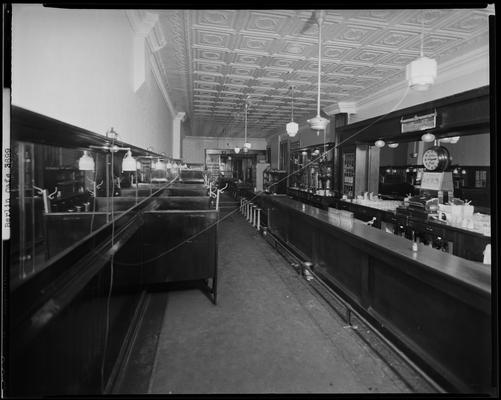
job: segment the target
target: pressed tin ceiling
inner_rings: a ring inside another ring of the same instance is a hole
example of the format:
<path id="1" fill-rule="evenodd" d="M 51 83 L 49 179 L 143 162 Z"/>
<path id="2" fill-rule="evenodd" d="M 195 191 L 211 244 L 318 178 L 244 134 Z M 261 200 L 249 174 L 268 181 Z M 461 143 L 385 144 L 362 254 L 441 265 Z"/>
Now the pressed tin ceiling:
<path id="1" fill-rule="evenodd" d="M 266 137 L 279 132 L 285 132 L 285 124 L 290 121 L 291 105 L 290 85 L 294 85 L 294 120 L 300 123 L 316 115 L 318 43 L 318 26 L 311 20 L 314 10 L 155 10 L 159 17 L 159 26 L 166 38 L 166 45 L 157 52 L 166 80 L 165 84 L 177 111 L 184 111 L 187 115 L 188 135 L 224 137 L 243 136 L 243 101 L 249 95 L 248 137 Z M 424 26 L 424 55 L 436 59 L 439 64 L 488 43 L 488 15 L 493 14 L 492 9 L 430 9 L 426 10 L 327 10 L 322 32 L 321 106 L 325 107 L 341 101 L 359 101 L 405 79 L 405 66 L 419 56 L 422 30 Z"/>

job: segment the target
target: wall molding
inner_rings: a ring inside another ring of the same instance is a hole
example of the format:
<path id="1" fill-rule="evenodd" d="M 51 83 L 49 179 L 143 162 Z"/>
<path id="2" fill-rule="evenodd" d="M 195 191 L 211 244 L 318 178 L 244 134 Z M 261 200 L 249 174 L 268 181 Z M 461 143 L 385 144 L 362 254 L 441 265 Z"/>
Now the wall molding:
<path id="1" fill-rule="evenodd" d="M 134 34 L 145 40 L 150 51 L 148 59 L 153 74 L 172 117 L 174 118 L 176 114 L 172 101 L 168 92 L 168 85 L 165 68 L 157 52 L 167 44 L 166 40 L 159 22 L 158 14 L 140 10 L 127 10 L 126 14 Z"/>

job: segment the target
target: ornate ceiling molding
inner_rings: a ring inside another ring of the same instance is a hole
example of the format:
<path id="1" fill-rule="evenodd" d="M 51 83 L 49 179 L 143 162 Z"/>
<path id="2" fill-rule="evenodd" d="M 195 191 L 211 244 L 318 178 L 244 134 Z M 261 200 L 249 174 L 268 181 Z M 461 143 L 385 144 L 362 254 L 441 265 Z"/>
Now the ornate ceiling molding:
<path id="1" fill-rule="evenodd" d="M 296 85 L 297 115 L 298 122 L 309 117 L 316 104 L 317 28 L 315 24 L 308 26 L 313 11 L 301 10 L 170 10 L 160 11 L 160 22 L 169 42 L 160 52 L 170 84 L 169 91 L 176 94 L 176 104 L 184 104 L 192 130 L 191 135 L 222 134 L 212 127 L 231 122 L 239 101 L 249 94 L 254 100 L 254 109 L 249 114 L 249 133 L 264 137 L 281 130 L 288 121 L 288 87 L 292 84 Z M 421 21 L 424 17 L 425 55 L 436 58 L 439 65 L 439 73 L 455 75 L 459 64 L 467 69 L 467 60 L 454 61 L 463 54 L 488 43 L 487 15 L 495 13 L 493 8 L 487 10 L 437 9 L 423 10 L 327 10 L 323 49 L 321 104 L 326 111 L 336 108 L 336 103 L 351 102 L 363 108 L 396 91 L 396 97 L 405 86 L 405 66 L 418 56 L 421 39 Z"/>

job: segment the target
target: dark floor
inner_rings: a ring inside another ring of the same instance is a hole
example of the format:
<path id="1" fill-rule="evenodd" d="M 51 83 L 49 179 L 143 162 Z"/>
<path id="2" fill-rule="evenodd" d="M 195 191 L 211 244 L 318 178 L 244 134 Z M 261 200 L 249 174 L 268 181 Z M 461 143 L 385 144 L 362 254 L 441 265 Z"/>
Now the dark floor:
<path id="1" fill-rule="evenodd" d="M 361 336 L 357 326 L 349 326 L 312 288 L 245 220 L 240 214 L 223 212 L 219 230 L 219 271 L 218 304 L 214 306 L 201 291 L 196 289 L 153 294 L 153 304 L 157 311 L 166 303 L 163 320 L 157 319 L 157 335 L 151 332 L 155 330 L 152 316 L 148 320 L 150 334 L 145 336 L 133 352 L 137 366 L 150 360 L 138 374 L 129 372 L 117 393 L 177 394 L 182 393 L 428 393 L 437 391 L 375 337 L 368 341 L 370 330 Z"/>

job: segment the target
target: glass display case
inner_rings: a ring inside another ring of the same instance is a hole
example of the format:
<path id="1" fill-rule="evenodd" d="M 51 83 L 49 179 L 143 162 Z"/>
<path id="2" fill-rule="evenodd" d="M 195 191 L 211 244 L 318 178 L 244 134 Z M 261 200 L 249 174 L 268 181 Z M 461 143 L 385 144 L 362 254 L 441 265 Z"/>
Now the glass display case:
<path id="1" fill-rule="evenodd" d="M 287 190 L 287 171 L 283 170 L 272 169 L 268 167 L 263 173 L 263 188 L 266 193 L 277 194 L 286 194 Z"/>
<path id="2" fill-rule="evenodd" d="M 334 143 L 323 144 L 305 147 L 291 151 L 290 155 L 288 188 L 292 190 L 305 192 L 320 196 L 334 196 L 334 172 L 333 153 Z"/>

